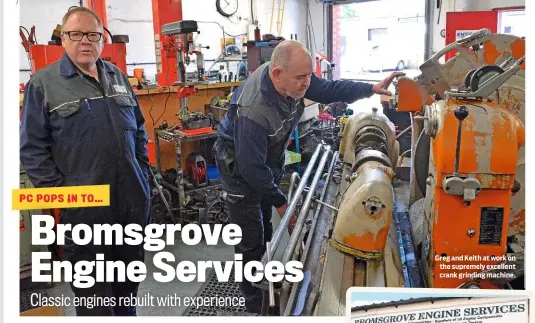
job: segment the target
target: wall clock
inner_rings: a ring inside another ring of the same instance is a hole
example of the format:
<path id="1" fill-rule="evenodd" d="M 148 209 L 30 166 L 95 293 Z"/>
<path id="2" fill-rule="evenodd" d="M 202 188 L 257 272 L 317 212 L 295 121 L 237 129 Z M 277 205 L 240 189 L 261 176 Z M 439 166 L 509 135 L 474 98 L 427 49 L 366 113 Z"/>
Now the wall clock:
<path id="1" fill-rule="evenodd" d="M 218 12 L 222 15 L 226 17 L 230 17 L 236 13 L 238 9 L 238 0 L 216 0 L 216 7 Z"/>

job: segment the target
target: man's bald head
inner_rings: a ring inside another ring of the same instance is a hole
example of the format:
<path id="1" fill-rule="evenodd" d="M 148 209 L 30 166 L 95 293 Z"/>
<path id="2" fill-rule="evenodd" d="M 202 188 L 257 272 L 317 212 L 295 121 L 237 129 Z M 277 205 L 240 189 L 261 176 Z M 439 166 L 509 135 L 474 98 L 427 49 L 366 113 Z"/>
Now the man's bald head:
<path id="1" fill-rule="evenodd" d="M 270 68 L 272 69 L 277 67 L 286 70 L 292 61 L 292 60 L 296 60 L 301 61 L 305 59 L 312 61 L 311 55 L 307 48 L 300 42 L 293 40 L 284 40 L 276 46 L 272 54 L 271 59 Z"/>
<path id="2" fill-rule="evenodd" d="M 310 53 L 302 43 L 292 40 L 285 40 L 277 45 L 272 54 L 269 70 L 270 77 L 276 89 L 282 96 L 291 97 L 295 99 L 299 99 L 303 98 L 310 84 L 311 78 L 313 71 L 313 62 Z"/>

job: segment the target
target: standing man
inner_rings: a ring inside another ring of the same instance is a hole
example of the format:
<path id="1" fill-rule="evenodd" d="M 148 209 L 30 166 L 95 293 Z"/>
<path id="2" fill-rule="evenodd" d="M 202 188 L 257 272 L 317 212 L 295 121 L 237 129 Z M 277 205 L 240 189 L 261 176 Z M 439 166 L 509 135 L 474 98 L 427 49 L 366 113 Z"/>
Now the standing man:
<path id="1" fill-rule="evenodd" d="M 272 206 L 276 208 L 281 217 L 285 214 L 287 199 L 278 186 L 283 174 L 285 151 L 291 134 L 298 123 L 304 110 L 303 98 L 325 104 L 336 102 L 345 102 L 349 103 L 378 94 L 390 94 L 387 89 L 395 77 L 404 75 L 404 73 L 394 73 L 380 83 L 374 85 L 349 81 L 329 81 L 316 77 L 313 73 L 313 60 L 307 49 L 300 42 L 287 40 L 280 43 L 273 51 L 270 63 L 264 63 L 234 92 L 228 113 L 219 125 L 219 137 L 214 145 L 214 152 L 222 179 L 223 190 L 227 193 L 226 203 L 230 213 L 231 222 L 240 226 L 243 234 L 242 240 L 235 248 L 236 253 L 243 254 L 243 262 L 260 261 L 265 249 L 265 243 L 271 239 L 273 229 L 271 224 Z M 262 306 L 262 292 L 247 282 L 243 282 L 240 287 L 248 312 L 260 313 Z"/>
<path id="2" fill-rule="evenodd" d="M 31 79 L 25 88 L 20 135 L 20 155 L 22 165 L 36 188 L 87 185 L 110 185 L 110 207 L 68 208 L 61 211 L 62 222 L 73 226 L 79 224 L 119 224 L 123 226 L 132 223 L 145 227 L 148 221 L 149 211 L 148 153 L 146 148 L 147 138 L 144 128 L 144 120 L 139 105 L 126 77 L 117 67 L 99 58 L 103 48 L 103 24 L 93 11 L 83 7 L 76 7 L 65 14 L 62 24 L 62 42 L 65 52 L 60 61 L 38 71 Z M 74 264 L 79 261 L 96 261 L 96 254 L 104 254 L 104 260 L 122 261 L 126 264 L 136 260 L 144 261 L 144 251 L 142 246 L 117 245 L 112 246 L 88 244 L 84 246 L 76 245 L 68 238 L 64 250 L 64 258 Z M 138 284 L 127 279 L 126 282 L 111 283 L 97 282 L 91 288 L 78 288 L 70 284 L 76 297 L 114 297 L 118 301 L 120 297 L 136 296 Z M 135 308 L 122 306 L 117 302 L 114 306 L 76 307 L 77 315 L 119 316 L 135 315 Z"/>

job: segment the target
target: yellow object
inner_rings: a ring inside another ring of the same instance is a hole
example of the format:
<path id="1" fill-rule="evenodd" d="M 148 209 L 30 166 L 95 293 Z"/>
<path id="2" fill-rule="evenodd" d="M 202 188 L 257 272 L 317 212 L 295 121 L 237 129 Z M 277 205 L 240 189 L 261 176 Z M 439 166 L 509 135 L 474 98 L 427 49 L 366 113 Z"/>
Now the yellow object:
<path id="1" fill-rule="evenodd" d="M 137 86 L 139 84 L 138 80 L 134 77 L 128 77 L 128 80 L 131 86 Z"/>
<path id="2" fill-rule="evenodd" d="M 395 163 L 398 159 L 399 151 L 399 144 L 396 140 L 395 127 L 385 115 L 379 114 L 375 109 L 372 113 L 362 112 L 348 118 L 343 133 L 339 151 L 347 168 L 351 169 L 351 176 L 347 179 L 351 182 L 343 193 L 333 231 L 330 245 L 341 252 L 365 260 L 383 259 L 394 205 L 394 194 L 392 181 L 395 171 Z M 388 151 L 387 155 L 379 150 L 367 149 L 361 149 L 367 145 L 370 138 L 383 145 Z M 379 133 L 385 136 L 374 136 Z"/>
<path id="3" fill-rule="evenodd" d="M 277 36 L 281 36 L 281 34 L 283 23 L 285 4 L 285 0 L 273 0 L 272 5 L 272 11 L 270 27 L 270 33 L 273 33 L 273 21 L 275 17 L 275 15 L 277 16 L 276 27 Z"/>
<path id="4" fill-rule="evenodd" d="M 17 189 L 13 190 L 12 197 L 12 210 L 18 210 L 48 209 L 61 208 L 88 207 L 103 206 L 110 206 L 110 185 L 95 185 L 93 186 L 77 186 L 65 187 L 45 188 Z"/>
<path id="5" fill-rule="evenodd" d="M 55 37 L 60 38 L 61 36 L 61 32 L 62 28 L 60 24 L 58 24 L 55 29 L 54 29 L 52 33 L 52 37 Z"/>
<path id="6" fill-rule="evenodd" d="M 50 306 L 43 306 L 45 307 L 40 307 L 36 308 L 20 313 L 20 316 L 66 316 L 62 307 Z"/>
<path id="7" fill-rule="evenodd" d="M 287 150 L 285 152 L 285 165 L 295 164 L 296 163 L 300 163 L 301 161 L 301 154 Z"/>

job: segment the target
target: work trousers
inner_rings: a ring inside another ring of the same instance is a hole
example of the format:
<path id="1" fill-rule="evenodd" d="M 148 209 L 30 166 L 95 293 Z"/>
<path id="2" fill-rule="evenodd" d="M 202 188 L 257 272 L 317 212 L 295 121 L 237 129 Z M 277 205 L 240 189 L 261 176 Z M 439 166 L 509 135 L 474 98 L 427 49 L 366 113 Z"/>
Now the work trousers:
<path id="1" fill-rule="evenodd" d="M 144 262 L 144 253 L 143 244 L 131 246 L 125 243 L 121 245 L 104 245 L 104 234 L 99 245 L 95 244 L 93 238 L 88 245 L 76 245 L 71 239 L 70 232 L 67 232 L 63 255 L 63 259 L 72 263 L 73 267 L 80 261 L 95 262 L 97 254 L 104 254 L 104 261 L 123 261 L 126 270 L 114 270 L 114 282 L 96 282 L 96 266 L 91 271 L 84 268 L 84 275 L 95 281 L 91 287 L 75 287 L 74 282 L 70 283 L 72 291 L 79 300 L 79 304 L 75 307 L 77 316 L 136 316 L 136 307 L 125 304 L 124 299 L 136 297 L 139 283 L 129 281 L 126 271 L 129 264 L 134 261 Z M 105 207 L 66 209 L 62 210 L 62 222 L 74 225 L 82 223 L 88 224 L 92 229 L 94 224 L 120 224 L 123 228 L 128 224 L 132 223 L 139 224 L 144 229 L 148 222 L 149 204 L 128 208 L 122 211 L 118 211 L 111 207 Z M 123 274 L 125 278 L 125 282 L 116 282 Z M 104 270 L 105 276 L 108 270 Z M 73 281 L 77 278 L 73 276 Z M 121 297 L 123 301 L 120 303 Z"/>
<path id="2" fill-rule="evenodd" d="M 243 264 L 253 261 L 261 261 L 262 256 L 265 252 L 266 242 L 271 240 L 273 230 L 271 220 L 272 210 L 272 206 L 255 200 L 244 199 L 238 202 L 230 201 L 225 201 L 230 213 L 230 222 L 237 225 L 242 229 L 242 239 L 240 243 L 235 246 L 235 253 L 243 255 Z M 261 289 L 256 288 L 248 281 L 244 280 L 240 284 L 240 291 L 245 300 L 245 305 L 248 312 L 260 314 L 262 309 L 263 294 Z"/>
<path id="3" fill-rule="evenodd" d="M 232 145 L 219 138 L 214 147 L 214 155 L 215 155 L 222 182 L 222 188 L 224 192 L 223 199 L 229 211 L 230 222 L 237 225 L 241 228 L 242 236 L 240 243 L 235 246 L 235 254 L 242 254 L 243 265 L 251 261 L 261 261 L 263 255 L 266 249 L 266 243 L 271 240 L 273 232 L 273 227 L 271 221 L 273 209 L 272 205 L 263 201 L 259 195 L 255 194 L 251 188 L 244 181 L 237 169 Z M 253 286 L 251 282 L 246 281 L 244 276 L 243 282 L 240 283 L 240 291 L 245 300 L 245 306 L 250 313 L 255 313 L 260 314 L 262 311 L 263 295 L 263 291 Z M 275 183 L 280 182 L 280 178 L 276 178 Z"/>

